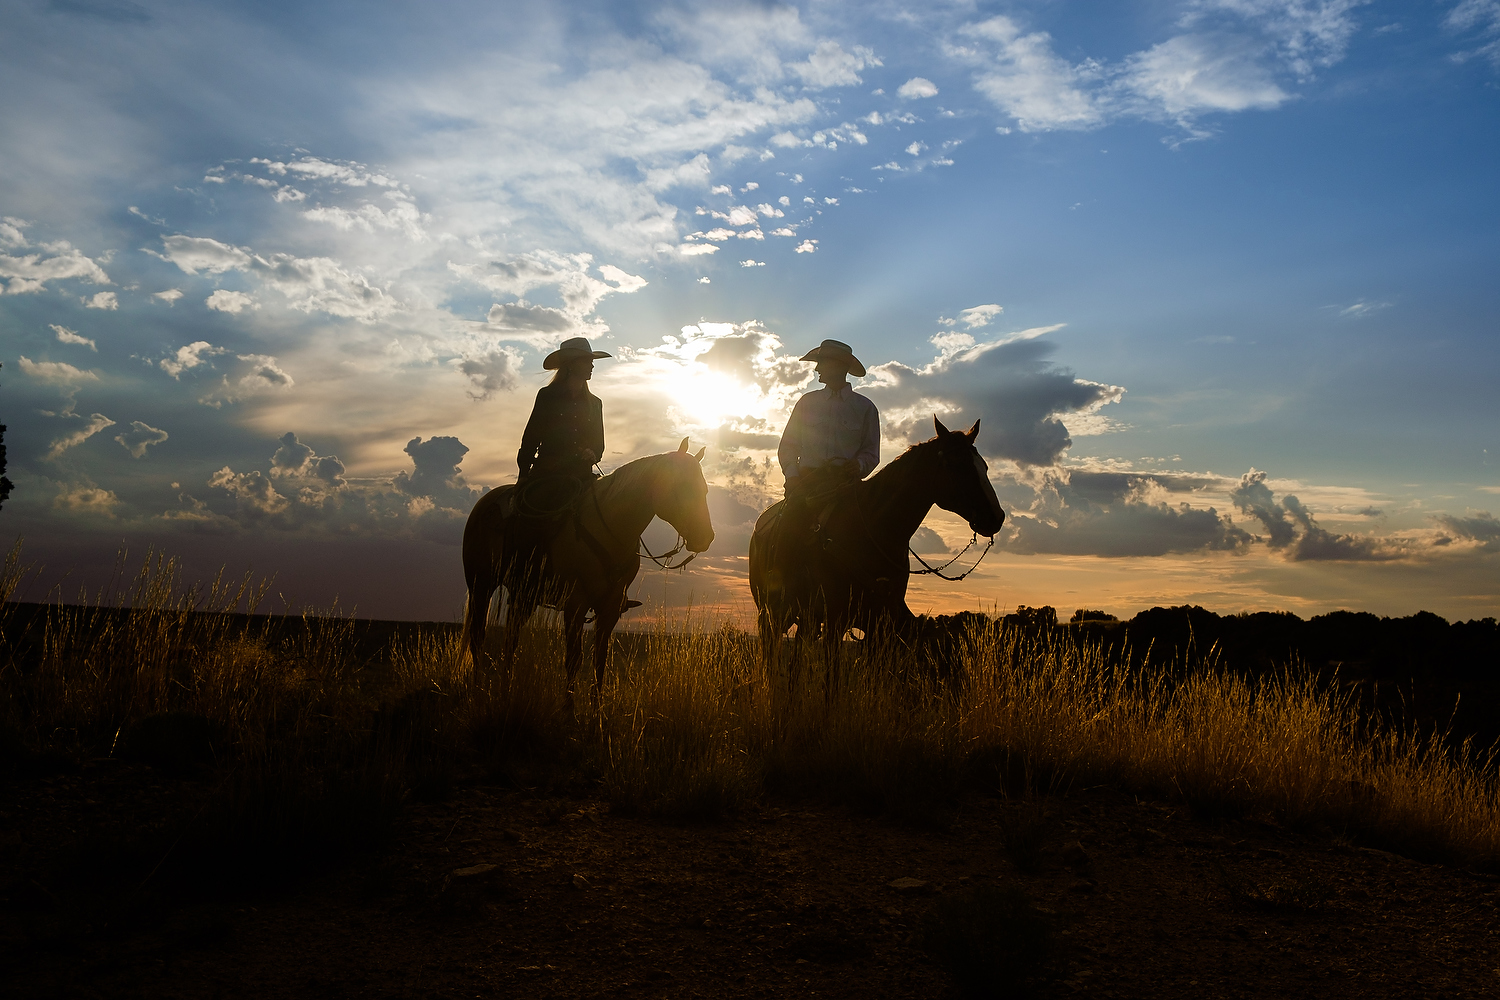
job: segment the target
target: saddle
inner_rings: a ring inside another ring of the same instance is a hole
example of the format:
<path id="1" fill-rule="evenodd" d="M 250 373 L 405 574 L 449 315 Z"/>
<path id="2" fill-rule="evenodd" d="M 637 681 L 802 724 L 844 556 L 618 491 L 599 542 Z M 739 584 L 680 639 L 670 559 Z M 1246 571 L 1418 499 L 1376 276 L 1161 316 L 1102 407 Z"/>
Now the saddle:
<path id="1" fill-rule="evenodd" d="M 765 551 L 770 565 L 795 576 L 805 572 L 813 559 L 830 551 L 836 541 L 824 533 L 824 528 L 837 508 L 850 494 L 856 482 L 845 481 L 779 501 L 767 509 L 757 521 L 753 536 L 756 545 Z"/>

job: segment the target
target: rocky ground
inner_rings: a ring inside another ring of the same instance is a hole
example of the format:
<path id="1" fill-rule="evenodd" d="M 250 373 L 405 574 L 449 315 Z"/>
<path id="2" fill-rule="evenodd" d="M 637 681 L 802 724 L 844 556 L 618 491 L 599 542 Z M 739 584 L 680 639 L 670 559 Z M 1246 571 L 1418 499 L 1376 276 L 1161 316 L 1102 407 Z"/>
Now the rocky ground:
<path id="1" fill-rule="evenodd" d="M 1196 820 L 1181 807 L 1096 788 L 1028 803 L 975 796 L 929 831 L 831 808 L 772 802 L 716 826 L 682 827 L 614 815 L 598 800 L 542 798 L 483 782 L 461 786 L 448 801 L 406 807 L 388 847 L 294 882 L 197 899 L 157 890 L 152 876 L 122 885 L 97 872 L 70 872 L 93 843 L 201 798 L 200 782 L 165 778 L 145 766 L 100 761 L 71 773 L 0 784 L 0 959 L 6 995 L 15 997 L 700 996 L 944 997 L 953 994 L 953 979 L 924 943 L 924 915 L 987 887 L 1020 886 L 1060 947 L 1036 989 L 1042 997 L 1483 997 L 1500 995 L 1500 881 L 1354 846 L 1330 834 L 1296 833 L 1265 822 Z M 205 865 L 201 882 L 210 886 L 237 861 L 228 855 Z"/>

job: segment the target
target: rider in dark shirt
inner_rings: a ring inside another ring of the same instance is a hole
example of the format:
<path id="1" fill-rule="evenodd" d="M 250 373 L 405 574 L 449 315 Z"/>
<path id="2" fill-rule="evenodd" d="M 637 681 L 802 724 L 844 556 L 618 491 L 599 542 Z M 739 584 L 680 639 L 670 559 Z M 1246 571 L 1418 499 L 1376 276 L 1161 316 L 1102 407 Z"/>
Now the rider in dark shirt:
<path id="1" fill-rule="evenodd" d="M 534 476 L 564 476 L 587 482 L 593 479 L 592 467 L 602 458 L 604 447 L 602 402 L 587 389 L 596 359 L 612 357 L 607 352 L 594 351 L 586 338 L 574 338 L 566 341 L 544 360 L 543 368 L 557 372 L 552 381 L 538 391 L 533 410 L 524 432 L 517 458 L 520 482 Z"/>

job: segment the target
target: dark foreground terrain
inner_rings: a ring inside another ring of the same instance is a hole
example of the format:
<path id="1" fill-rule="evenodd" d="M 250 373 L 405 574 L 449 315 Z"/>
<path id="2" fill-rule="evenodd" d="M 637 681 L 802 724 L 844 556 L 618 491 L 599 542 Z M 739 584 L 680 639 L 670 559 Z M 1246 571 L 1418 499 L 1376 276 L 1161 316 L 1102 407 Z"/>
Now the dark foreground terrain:
<path id="1" fill-rule="evenodd" d="M 208 779 L 169 778 L 145 765 L 96 760 L 70 772 L 16 777 L 0 787 L 0 992 L 13 997 L 413 997 L 736 996 L 941 997 L 955 994 L 957 927 L 1000 927 L 986 975 L 1003 988 L 1007 971 L 1034 961 L 1036 995 L 1126 997 L 1483 997 L 1500 995 L 1500 880 L 1354 846 L 1329 831 L 1289 831 L 1255 820 L 1217 821 L 1099 787 L 1024 803 L 971 795 L 929 830 L 825 808 L 772 801 L 718 825 L 682 827 L 613 815 L 593 798 L 538 798 L 512 787 L 461 782 L 446 801 L 408 806 L 384 847 L 318 865 L 296 877 L 238 879 L 236 856 L 214 857 L 164 883 L 169 865 L 113 869 L 111 842 L 163 815 L 194 807 Z M 1036 910 L 1005 895 L 1007 886 L 1022 889 Z M 1007 959 L 1004 949 L 1016 940 L 1030 943 Z"/>

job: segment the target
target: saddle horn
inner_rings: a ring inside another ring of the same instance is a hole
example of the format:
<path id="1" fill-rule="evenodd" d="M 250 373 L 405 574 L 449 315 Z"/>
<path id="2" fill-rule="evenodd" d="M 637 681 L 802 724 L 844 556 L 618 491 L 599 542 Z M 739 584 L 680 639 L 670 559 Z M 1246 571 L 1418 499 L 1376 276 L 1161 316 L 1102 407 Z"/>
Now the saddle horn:
<path id="1" fill-rule="evenodd" d="M 684 436 L 677 450 L 680 453 L 686 453 L 688 448 L 689 438 Z"/>

